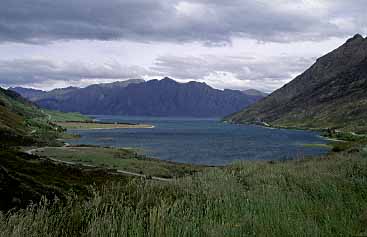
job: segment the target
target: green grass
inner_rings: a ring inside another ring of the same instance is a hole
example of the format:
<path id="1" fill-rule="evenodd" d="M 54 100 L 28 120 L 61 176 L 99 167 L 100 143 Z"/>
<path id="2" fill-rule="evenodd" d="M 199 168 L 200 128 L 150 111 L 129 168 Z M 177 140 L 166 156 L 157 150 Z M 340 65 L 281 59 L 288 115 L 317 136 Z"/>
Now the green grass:
<path id="1" fill-rule="evenodd" d="M 1 105 L 5 107 L 9 110 L 19 115 L 24 117 L 31 118 L 42 117 L 43 115 L 41 111 L 35 106 L 17 94 L 11 91 L 5 90 L 1 88 L 0 89 L 0 101 Z"/>
<path id="2" fill-rule="evenodd" d="M 43 110 L 45 114 L 47 114 L 51 121 L 54 122 L 69 122 L 67 121 L 81 122 L 90 121 L 91 119 L 90 117 L 83 115 L 79 113 L 65 113 L 57 111 L 47 110 Z"/>
<path id="3" fill-rule="evenodd" d="M 37 155 L 45 156 L 59 160 L 91 165 L 106 168 L 116 169 L 133 172 L 149 176 L 153 176 L 167 178 L 181 177 L 186 175 L 190 175 L 203 169 L 202 167 L 185 164 L 180 164 L 142 157 L 132 150 L 112 148 L 87 146 L 81 146 L 79 147 L 51 147 L 45 148 L 36 152 Z"/>
<path id="4" fill-rule="evenodd" d="M 311 148 L 325 148 L 329 149 L 332 148 L 332 145 L 326 144 L 303 144 L 304 147 Z"/>
<path id="5" fill-rule="evenodd" d="M 55 140 L 64 130 L 47 120 L 47 116 L 38 108 L 15 93 L 11 91 L 4 90 L 0 88 L 0 137 L 1 145 L 17 145 L 46 144 L 51 143 L 56 144 Z"/>
<path id="6" fill-rule="evenodd" d="M 40 201 L 42 196 L 44 196 L 52 200 L 56 197 L 64 202 L 69 198 L 70 192 L 77 194 L 83 199 L 87 198 L 91 195 L 88 190 L 93 184 L 95 188 L 101 187 L 104 183 L 112 181 L 126 182 L 127 177 L 111 175 L 105 170 L 89 168 L 82 168 L 75 166 L 70 166 L 57 164 L 53 162 L 23 153 L 13 149 L 5 149 L 0 146 L 0 210 L 8 210 L 12 208 L 26 208 L 29 204 Z"/>
<path id="7" fill-rule="evenodd" d="M 5 146 L 22 145 L 32 145 L 36 144 L 41 145 L 58 145 L 62 144 L 55 140 L 63 136 L 65 129 L 54 123 L 57 121 L 63 121 L 68 120 L 75 121 L 86 121 L 90 118 L 77 113 L 65 113 L 47 110 L 42 110 L 30 102 L 21 97 L 14 92 L 0 88 L 0 146 L 7 145 Z"/>
<path id="8" fill-rule="evenodd" d="M 173 182 L 163 183 L 147 180 L 133 179 L 127 183 L 115 183 L 95 192 L 89 200 L 81 201 L 71 197 L 66 204 L 41 205 L 7 215 L 0 215 L 0 233 L 4 236 L 156 236 L 349 236 L 366 234 L 367 228 L 367 160 L 363 153 L 346 153 L 335 153 L 319 158 L 280 162 L 239 162 L 225 168 L 211 168 L 195 175 L 183 178 Z"/>

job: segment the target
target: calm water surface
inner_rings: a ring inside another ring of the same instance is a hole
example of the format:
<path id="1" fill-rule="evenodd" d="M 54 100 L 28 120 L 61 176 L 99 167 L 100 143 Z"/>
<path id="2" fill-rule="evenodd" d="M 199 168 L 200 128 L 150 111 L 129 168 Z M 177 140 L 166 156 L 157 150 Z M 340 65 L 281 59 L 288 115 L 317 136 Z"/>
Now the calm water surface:
<path id="1" fill-rule="evenodd" d="M 304 144 L 324 144 L 328 142 L 324 139 L 316 132 L 280 129 L 272 129 L 255 126 L 237 125 L 223 123 L 216 119 L 166 118 L 138 117 L 108 116 L 94 116 L 98 121 L 113 122 L 123 122 L 146 123 L 154 125 L 155 129 L 124 129 L 102 130 L 73 130 L 72 133 L 77 133 L 81 135 L 81 139 L 71 141 L 72 144 L 86 144 L 119 147 L 126 147 L 139 149 L 140 152 L 150 157 L 185 163 L 212 165 L 225 165 L 237 160 L 272 160 L 298 158 L 306 156 L 325 154 L 329 149 L 313 147 L 305 147 Z"/>

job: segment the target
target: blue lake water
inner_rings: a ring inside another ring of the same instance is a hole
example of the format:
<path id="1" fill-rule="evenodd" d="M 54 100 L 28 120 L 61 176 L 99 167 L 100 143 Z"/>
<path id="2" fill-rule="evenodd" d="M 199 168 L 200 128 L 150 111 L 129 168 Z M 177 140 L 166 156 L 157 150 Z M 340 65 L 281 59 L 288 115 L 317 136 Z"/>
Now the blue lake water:
<path id="1" fill-rule="evenodd" d="M 98 121 L 113 122 L 126 122 L 152 124 L 156 127 L 152 129 L 122 129 L 100 130 L 73 130 L 72 133 L 77 133 L 81 135 L 81 139 L 69 141 L 73 144 L 86 144 L 119 147 L 137 148 L 142 153 L 150 157 L 166 160 L 184 163 L 211 165 L 225 165 L 231 163 L 236 160 L 274 160 L 300 158 L 306 156 L 319 155 L 327 153 L 328 149 L 324 148 L 310 147 L 305 147 L 304 144 L 324 144 L 328 142 L 316 132 L 280 129 L 272 129 L 256 126 L 238 125 L 223 123 L 218 119 L 164 118 L 142 117 L 104 116 L 94 116 Z"/>

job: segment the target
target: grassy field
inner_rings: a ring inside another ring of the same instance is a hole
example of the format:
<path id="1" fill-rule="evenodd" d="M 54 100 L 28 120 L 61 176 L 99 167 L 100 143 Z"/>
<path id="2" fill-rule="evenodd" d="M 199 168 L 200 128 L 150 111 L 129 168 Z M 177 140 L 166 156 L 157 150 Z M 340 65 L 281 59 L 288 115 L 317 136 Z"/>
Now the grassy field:
<path id="1" fill-rule="evenodd" d="M 304 147 L 311 148 L 328 148 L 328 149 L 333 147 L 332 145 L 328 144 L 303 144 Z"/>
<path id="2" fill-rule="evenodd" d="M 91 118 L 87 116 L 83 115 L 79 113 L 65 113 L 56 111 L 48 110 L 41 110 L 49 117 L 47 118 L 53 122 L 64 122 L 71 121 L 78 122 L 91 121 Z"/>
<path id="3" fill-rule="evenodd" d="M 105 168 L 116 169 L 143 174 L 147 176 L 151 176 L 167 178 L 181 177 L 187 175 L 191 175 L 196 172 L 201 171 L 204 167 L 195 166 L 162 161 L 157 159 L 151 159 L 140 156 L 132 150 L 112 148 L 85 146 L 81 146 L 77 147 L 49 147 L 38 150 L 33 154 L 49 157 L 54 159 L 82 164 L 86 164 Z"/>
<path id="4" fill-rule="evenodd" d="M 2 236 L 151 236 L 354 236 L 363 236 L 367 234 L 367 155 L 366 148 L 358 147 L 359 150 L 336 153 L 319 158 L 281 162 L 240 162 L 225 168 L 215 168 L 207 169 L 200 173 L 168 183 L 161 183 L 148 180 L 133 179 L 128 182 L 110 184 L 101 189 L 95 191 L 90 199 L 82 201 L 71 197 L 66 204 L 42 204 L 14 213 L 0 215 L 0 232 Z"/>

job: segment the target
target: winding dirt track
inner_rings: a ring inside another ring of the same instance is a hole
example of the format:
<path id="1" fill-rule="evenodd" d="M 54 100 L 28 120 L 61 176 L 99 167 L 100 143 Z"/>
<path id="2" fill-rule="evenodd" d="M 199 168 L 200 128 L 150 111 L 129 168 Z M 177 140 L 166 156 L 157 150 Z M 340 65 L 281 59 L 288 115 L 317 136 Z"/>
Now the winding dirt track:
<path id="1" fill-rule="evenodd" d="M 90 168 L 99 168 L 101 167 L 86 164 L 73 162 L 68 161 L 64 161 L 52 158 L 47 157 L 47 159 L 57 163 L 60 163 L 77 166 L 82 166 Z M 144 178 L 148 178 L 146 175 L 133 172 L 126 171 L 122 170 L 116 170 L 115 172 L 126 175 L 130 176 L 134 176 Z M 34 155 L 35 152 L 44 150 L 46 148 L 50 148 L 48 147 L 44 147 L 40 148 L 36 148 L 28 150 L 27 150 L 24 152 L 30 155 Z M 150 177 L 149 175 L 149 179 L 160 181 L 169 182 L 167 181 L 171 181 L 174 179 L 170 179 L 152 176 Z M 69 145 L 70 144 L 65 144 L 64 147 L 68 147 Z"/>

